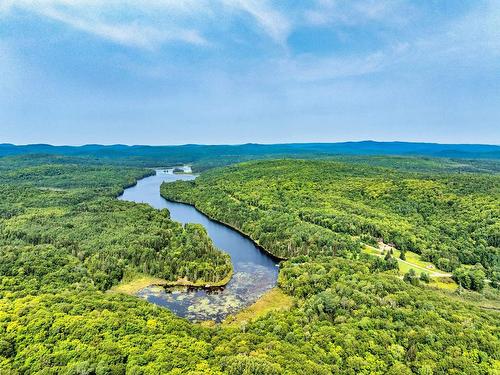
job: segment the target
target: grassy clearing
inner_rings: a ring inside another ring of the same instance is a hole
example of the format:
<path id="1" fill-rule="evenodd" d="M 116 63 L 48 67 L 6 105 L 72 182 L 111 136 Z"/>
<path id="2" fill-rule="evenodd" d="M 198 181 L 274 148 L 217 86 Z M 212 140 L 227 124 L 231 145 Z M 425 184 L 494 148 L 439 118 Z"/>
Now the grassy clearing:
<path id="1" fill-rule="evenodd" d="M 235 315 L 225 319 L 223 323 L 225 325 L 240 325 L 263 316 L 269 312 L 274 311 L 287 310 L 293 306 L 293 298 L 287 295 L 279 288 L 273 288 L 264 295 L 252 305 L 246 308 Z"/>
<path id="2" fill-rule="evenodd" d="M 428 284 L 430 287 L 434 287 L 439 289 L 446 290 L 452 292 L 456 291 L 458 289 L 458 285 L 450 278 L 443 278 L 440 277 L 436 278 L 431 278 L 431 282 Z"/>
<path id="3" fill-rule="evenodd" d="M 470 302 L 481 308 L 491 310 L 500 311 L 500 299 L 498 290 L 492 288 L 488 286 L 480 293 L 472 291 L 468 291 L 463 289 L 459 290 L 458 286 L 451 277 L 450 274 L 436 268 L 432 263 L 421 260 L 418 254 L 411 252 L 406 252 L 406 263 L 399 259 L 400 253 L 397 249 L 392 248 L 394 257 L 398 260 L 399 268 L 399 273 L 403 274 L 412 269 L 418 274 L 425 272 L 429 273 L 432 278 L 428 286 L 439 291 L 456 300 L 465 301 Z M 383 250 L 367 245 L 363 249 L 364 253 L 377 256 L 384 256 Z"/>
<path id="4" fill-rule="evenodd" d="M 424 272 L 428 273 L 431 277 L 431 281 L 428 286 L 452 292 L 456 291 L 458 286 L 451 278 L 449 273 L 437 269 L 432 263 L 421 260 L 420 255 L 410 251 L 406 251 L 406 261 L 402 261 L 400 258 L 400 251 L 394 248 L 392 248 L 394 258 L 397 259 L 399 267 L 399 273 L 403 275 L 412 269 L 419 275 Z M 381 243 L 380 248 L 367 245 L 364 246 L 362 251 L 367 254 L 378 256 L 384 256 L 385 252 L 383 250 L 388 251 L 390 247 Z"/>
<path id="5" fill-rule="evenodd" d="M 420 273 L 425 272 L 431 274 L 432 274 L 432 271 L 427 270 L 417 266 L 412 265 L 408 263 L 403 262 L 398 259 L 399 265 L 399 270 L 400 274 L 404 274 L 408 272 L 412 269 L 419 275 Z"/>
<path id="6" fill-rule="evenodd" d="M 410 263 L 415 268 L 416 272 L 419 268 L 422 272 L 422 269 L 430 273 L 435 272 L 439 272 L 446 273 L 446 272 L 438 270 L 435 265 L 429 262 L 422 260 L 419 254 L 407 250 L 405 254 L 406 258 L 406 262 Z M 380 243 L 379 245 L 379 249 L 373 248 L 376 250 L 382 251 L 392 249 L 393 253 L 393 256 L 400 260 L 401 251 L 393 247 Z"/>
<path id="7" fill-rule="evenodd" d="M 405 273 L 413 268 L 418 275 L 422 272 L 426 272 L 435 277 L 449 277 L 450 275 L 444 271 L 437 269 L 432 263 L 422 260 L 419 254 L 409 251 L 406 252 L 406 261 L 401 261 L 400 256 L 401 252 L 395 248 L 391 248 L 393 252 L 393 256 L 398 260 L 400 269 L 400 273 Z M 383 248 L 377 248 L 366 244 L 363 248 L 363 252 L 371 255 L 382 256 L 385 254 L 384 250 L 388 251 L 389 247 Z"/>
<path id="8" fill-rule="evenodd" d="M 405 255 L 406 255 L 406 261 L 416 266 L 416 267 L 420 267 L 426 269 L 429 273 L 436 272 L 440 272 L 432 263 L 425 261 L 421 259 L 420 255 L 410 251 L 407 251 Z M 394 256 L 399 259 L 401 251 L 394 249 L 393 248 Z M 441 272 L 445 273 L 444 271 Z"/>
<path id="9" fill-rule="evenodd" d="M 362 249 L 363 252 L 370 255 L 381 256 L 381 251 L 371 246 L 368 245 L 364 245 Z"/>

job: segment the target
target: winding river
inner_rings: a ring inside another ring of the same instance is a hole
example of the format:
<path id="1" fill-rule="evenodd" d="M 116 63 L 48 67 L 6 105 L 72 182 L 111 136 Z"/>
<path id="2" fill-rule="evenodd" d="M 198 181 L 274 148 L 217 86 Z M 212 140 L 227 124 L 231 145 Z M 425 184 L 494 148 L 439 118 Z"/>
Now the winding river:
<path id="1" fill-rule="evenodd" d="M 125 190 L 118 199 L 140 203 L 146 203 L 157 209 L 168 209 L 172 220 L 182 223 L 197 223 L 204 226 L 213 242 L 217 247 L 231 256 L 234 272 L 232 279 L 225 287 L 208 290 L 201 288 L 165 288 L 157 286 L 151 286 L 139 291 L 139 296 L 155 304 L 168 308 L 178 315 L 193 321 L 212 320 L 220 322 L 228 315 L 236 313 L 241 309 L 253 303 L 267 291 L 276 285 L 278 273 L 278 265 L 277 261 L 261 250 L 250 240 L 231 228 L 210 219 L 190 205 L 167 201 L 160 194 L 160 185 L 164 182 L 172 182 L 178 180 L 191 180 L 197 177 L 192 174 L 174 174 L 172 169 L 156 170 L 156 175 L 139 180 L 136 185 Z"/>

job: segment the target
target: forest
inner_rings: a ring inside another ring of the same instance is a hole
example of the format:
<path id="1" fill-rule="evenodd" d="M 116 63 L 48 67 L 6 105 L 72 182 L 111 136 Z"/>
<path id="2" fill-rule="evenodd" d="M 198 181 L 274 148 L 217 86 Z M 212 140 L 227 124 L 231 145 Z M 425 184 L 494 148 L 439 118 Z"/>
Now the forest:
<path id="1" fill-rule="evenodd" d="M 328 160 L 282 160 L 249 162 L 206 172 L 194 181 L 162 185 L 163 197 L 192 203 L 202 211 L 245 232 L 274 255 L 285 258 L 301 255 L 338 255 L 355 258 L 363 243 L 374 244 L 378 240 L 404 251 L 411 251 L 421 255 L 422 259 L 432 262 L 441 270 L 452 272 L 462 265 L 480 265 L 492 280 L 498 281 L 500 252 L 500 177 L 497 173 L 463 173 L 429 170 L 425 161 L 413 160 L 414 168 L 409 168 L 397 158 L 392 169 L 387 159 L 378 159 L 379 165 Z"/>
<path id="2" fill-rule="evenodd" d="M 372 163 L 331 160 L 284 160 L 252 162 L 206 171 L 193 182 L 180 182 L 161 186 L 164 197 L 192 203 L 212 217 L 240 229 L 272 253 L 286 259 L 280 266 L 278 287 L 294 300 L 292 308 L 282 311 L 272 311 L 256 319 L 236 325 L 193 324 L 164 309 L 132 296 L 114 293 L 109 290 L 130 273 L 148 274 L 170 280 L 186 277 L 195 280 L 220 280 L 232 270 L 229 257 L 214 247 L 203 228 L 196 225 L 183 226 L 170 220 L 168 210 L 157 211 L 148 206 L 115 200 L 125 187 L 153 172 L 149 169 L 129 167 L 83 158 L 44 155 L 0 158 L 0 374 L 156 374 L 225 375 L 330 374 L 494 374 L 500 372 L 500 319 L 498 311 L 483 309 L 475 304 L 400 277 L 390 260 L 364 254 L 362 245 L 380 239 L 401 249 L 414 251 L 467 279 L 468 266 L 478 265 L 492 282 L 498 270 L 499 179 L 490 167 L 478 174 L 442 170 L 427 160 L 375 159 Z"/>
<path id="3" fill-rule="evenodd" d="M 25 165 L 26 159 L 1 159 L 0 192 L 0 266 L 5 275 L 16 277 L 35 288 L 45 290 L 52 287 L 52 281 L 74 284 L 90 284 L 103 292 L 121 281 L 125 273 L 141 272 L 172 281 L 183 278 L 194 281 L 214 282 L 224 278 L 231 272 L 231 264 L 228 256 L 214 247 L 202 227 L 194 224 L 184 226 L 170 220 L 168 210 L 158 211 L 148 206 L 122 202 L 115 199 L 124 187 L 135 183 L 136 179 L 152 173 L 148 170 L 132 168 L 113 168 L 88 164 L 61 164 L 58 159 L 47 165 L 44 158 L 41 165 L 33 158 L 29 167 Z M 57 267 L 58 277 L 52 275 L 53 269 Z"/>

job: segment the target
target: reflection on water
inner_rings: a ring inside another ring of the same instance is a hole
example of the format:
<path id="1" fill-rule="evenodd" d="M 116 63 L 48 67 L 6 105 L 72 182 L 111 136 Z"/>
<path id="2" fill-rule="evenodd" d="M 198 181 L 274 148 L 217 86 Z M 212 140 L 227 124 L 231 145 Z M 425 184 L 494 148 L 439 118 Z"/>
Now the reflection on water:
<path id="1" fill-rule="evenodd" d="M 185 174 L 173 174 L 173 169 L 167 170 L 158 170 L 156 175 L 140 180 L 136 186 L 126 189 L 124 193 L 119 199 L 141 203 L 147 203 L 158 209 L 167 208 L 170 212 L 172 220 L 184 223 L 198 223 L 204 226 L 215 245 L 220 249 L 230 254 L 233 265 L 234 273 L 230 282 L 223 288 L 204 289 L 182 288 L 167 289 L 155 286 L 148 287 L 140 291 L 138 295 L 155 304 L 166 307 L 178 315 L 194 321 L 207 320 L 222 321 L 227 315 L 232 314 L 254 302 L 268 290 L 275 286 L 278 273 L 278 265 L 276 261 L 256 247 L 253 242 L 231 229 L 210 219 L 189 205 L 167 201 L 160 196 L 160 186 L 162 182 L 172 182 L 178 180 L 193 180 L 196 176 Z"/>

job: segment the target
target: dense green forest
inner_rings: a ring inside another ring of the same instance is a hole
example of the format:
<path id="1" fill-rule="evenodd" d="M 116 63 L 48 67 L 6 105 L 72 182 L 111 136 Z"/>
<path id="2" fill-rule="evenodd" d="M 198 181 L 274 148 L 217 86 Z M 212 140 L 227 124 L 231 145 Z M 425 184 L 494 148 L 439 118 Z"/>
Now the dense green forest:
<path id="1" fill-rule="evenodd" d="M 265 374 L 494 374 L 500 371 L 500 320 L 498 312 L 481 309 L 475 305 L 402 280 L 385 260 L 361 253 L 359 242 L 379 237 L 453 263 L 476 263 L 463 256 L 461 244 L 483 244 L 470 248 L 470 257 L 476 258 L 491 275 L 498 257 L 498 243 L 488 243 L 498 231 L 498 181 L 495 174 L 462 174 L 439 172 L 409 172 L 413 167 L 392 168 L 327 161 L 290 161 L 254 162 L 207 172 L 193 183 L 178 183 L 162 187 L 162 194 L 194 203 L 216 218 L 244 230 L 274 253 L 291 259 L 281 263 L 278 286 L 295 300 L 291 310 L 274 312 L 237 326 L 192 324 L 166 310 L 134 297 L 112 293 L 108 289 L 129 272 L 140 272 L 172 280 L 181 277 L 212 279 L 224 277 L 230 270 L 229 259 L 212 245 L 203 229 L 195 225 L 182 226 L 170 220 L 167 210 L 157 211 L 145 205 L 119 201 L 114 198 L 126 187 L 151 171 L 74 158 L 44 156 L 0 158 L 0 374 Z M 445 247 L 431 246 L 433 236 L 442 236 Z M 445 233 L 441 220 L 453 226 Z M 440 216 L 424 215 L 431 211 Z"/>
<path id="2" fill-rule="evenodd" d="M 42 164 L 38 164 L 36 159 L 30 159 L 30 166 L 26 166 L 26 159 L 0 159 L 0 266 L 3 274 L 19 278 L 20 282 L 29 284 L 33 288 L 46 290 L 54 287 L 50 281 L 75 284 L 88 283 L 101 290 L 106 290 L 121 280 L 126 272 L 141 272 L 173 281 L 183 277 L 193 281 L 217 281 L 228 275 L 231 270 L 230 260 L 227 255 L 214 248 L 203 227 L 196 225 L 183 225 L 170 221 L 168 210 L 158 211 L 148 206 L 122 202 L 115 199 L 123 187 L 135 183 L 136 179 L 151 173 L 147 170 L 131 168 L 115 168 L 85 164 L 64 164 L 55 159 L 54 163 L 46 164 L 46 158 L 41 158 Z M 57 278 L 53 273 L 56 267 L 58 274 Z"/>
<path id="3" fill-rule="evenodd" d="M 272 253 L 281 257 L 316 254 L 354 256 L 360 249 L 360 241 L 372 243 L 379 239 L 404 251 L 416 252 L 445 271 L 453 271 L 462 264 L 470 265 L 481 264 L 489 277 L 498 279 L 500 252 L 500 176 L 496 173 L 462 173 L 435 171 L 426 167 L 429 162 L 414 160 L 415 167 L 411 168 L 395 158 L 395 167 L 388 168 L 390 158 L 367 163 L 328 161 L 282 160 L 246 163 L 206 172 L 195 181 L 162 185 L 162 194 L 168 198 L 192 203 L 204 212 L 247 233 Z"/>

